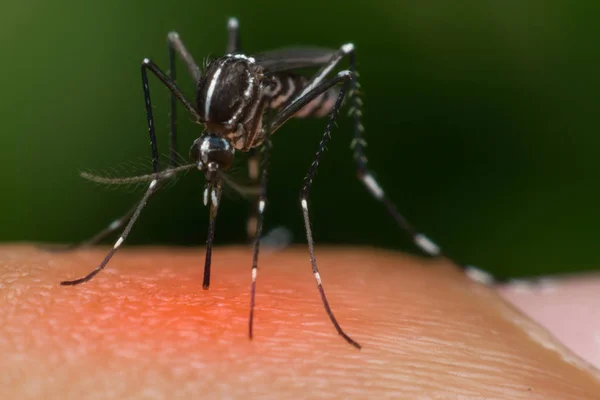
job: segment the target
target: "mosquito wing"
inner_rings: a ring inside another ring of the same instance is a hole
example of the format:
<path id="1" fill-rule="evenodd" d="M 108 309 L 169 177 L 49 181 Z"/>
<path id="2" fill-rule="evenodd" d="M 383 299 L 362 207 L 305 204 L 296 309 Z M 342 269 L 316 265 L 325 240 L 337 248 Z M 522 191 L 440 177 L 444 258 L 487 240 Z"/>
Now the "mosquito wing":
<path id="1" fill-rule="evenodd" d="M 329 62 L 337 50 L 317 47 L 296 47 L 292 48 L 284 48 L 261 53 L 254 56 L 257 63 L 265 68 L 267 74 L 271 74 L 298 69 L 316 67 L 321 66 Z"/>

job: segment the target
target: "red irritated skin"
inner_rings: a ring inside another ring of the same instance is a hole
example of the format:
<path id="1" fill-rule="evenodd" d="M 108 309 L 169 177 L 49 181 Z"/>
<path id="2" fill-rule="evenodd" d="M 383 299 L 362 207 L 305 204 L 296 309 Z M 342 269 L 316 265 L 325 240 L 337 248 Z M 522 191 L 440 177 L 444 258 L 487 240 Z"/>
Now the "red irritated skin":
<path id="1" fill-rule="evenodd" d="M 469 280 L 448 262 L 419 259 L 398 253 L 360 248 L 317 248 L 317 259 L 332 308 L 345 331 L 363 346 L 361 351 L 349 345 L 335 331 L 322 307 L 305 247 L 261 254 L 254 333 L 252 342 L 247 336 L 251 249 L 225 246 L 214 250 L 212 288 L 201 290 L 203 249 L 159 248 L 123 249 L 103 272 L 87 283 L 71 287 L 59 286 L 60 281 L 77 278 L 89 272 L 105 254 L 102 248 L 64 253 L 47 253 L 26 245 L 0 246 L 0 392 L 5 399 L 125 399 L 292 398 L 517 399 L 600 399 L 600 374 L 578 358 L 534 322 L 504 301 L 495 290 Z"/>

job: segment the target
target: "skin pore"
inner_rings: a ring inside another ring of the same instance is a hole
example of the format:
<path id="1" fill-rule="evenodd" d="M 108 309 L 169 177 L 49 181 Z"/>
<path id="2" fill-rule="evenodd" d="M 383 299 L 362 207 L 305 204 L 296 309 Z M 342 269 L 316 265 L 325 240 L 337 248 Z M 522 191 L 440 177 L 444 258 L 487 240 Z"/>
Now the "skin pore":
<path id="1" fill-rule="evenodd" d="M 213 278 L 210 290 L 202 290 L 203 248 L 123 248 L 106 269 L 89 282 L 71 288 L 58 285 L 61 280 L 78 278 L 91 270 L 105 254 L 105 247 L 66 253 L 48 253 L 26 245 L 0 246 L 0 392 L 3 398 L 89 399 L 264 398 L 283 399 L 315 397 L 343 398 L 470 399 L 597 399 L 600 392 L 600 374 L 500 297 L 495 290 L 472 281 L 446 261 L 425 259 L 395 252 L 362 248 L 316 248 L 317 258 L 328 299 L 343 329 L 364 348 L 355 350 L 336 333 L 321 304 L 305 247 L 299 246 L 280 251 L 262 252 L 257 288 L 254 340 L 247 338 L 251 250 L 244 247 L 216 247 L 213 256 Z"/>

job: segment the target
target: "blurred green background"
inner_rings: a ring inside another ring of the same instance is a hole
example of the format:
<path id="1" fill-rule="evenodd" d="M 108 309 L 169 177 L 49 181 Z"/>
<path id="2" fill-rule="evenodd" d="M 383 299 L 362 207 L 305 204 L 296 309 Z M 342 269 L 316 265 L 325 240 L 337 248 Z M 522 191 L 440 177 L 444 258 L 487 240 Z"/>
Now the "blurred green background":
<path id="1" fill-rule="evenodd" d="M 460 4 L 348 0 L 339 8 L 335 2 L 164 1 L 144 0 L 90 2 L 33 0 L 5 3 L 0 18 L 0 52 L 2 59 L 0 115 L 1 210 L 0 241 L 74 242 L 89 237 L 123 212 L 140 197 L 144 189 L 120 188 L 114 190 L 80 179 L 78 171 L 89 170 L 121 176 L 150 172 L 149 149 L 139 69 L 142 58 L 149 57 L 167 69 L 166 33 L 176 29 L 197 60 L 224 53 L 227 17 L 240 18 L 243 49 L 248 53 L 290 45 L 310 44 L 331 47 L 354 41 L 362 84 L 369 159 L 383 187 L 407 218 L 456 258 L 503 275 L 522 276 L 599 268 L 600 204 L 600 119 L 599 57 L 600 45 L 599 2 L 567 2 L 467 1 Z M 344 117 L 333 136 L 318 173 L 310 198 L 316 243 L 357 244 L 415 251 L 408 239 L 356 179 L 350 149 L 351 123 Z M 266 229 L 281 225 L 292 229 L 296 242 L 305 243 L 298 193 L 324 127 L 325 120 L 292 120 L 274 136 Z M 208 211 L 202 204 L 203 175 L 193 171 L 150 202 L 130 237 L 129 244 L 174 244 L 202 246 L 206 237 Z M 247 202 L 234 196 L 223 201 L 217 225 L 216 243 L 244 243 Z M 152 83 L 161 153 L 167 153 L 167 91 L 154 79 Z M 180 109 L 180 153 L 185 155 L 200 131 Z M 179 63 L 180 86 L 192 97 L 195 87 Z"/>

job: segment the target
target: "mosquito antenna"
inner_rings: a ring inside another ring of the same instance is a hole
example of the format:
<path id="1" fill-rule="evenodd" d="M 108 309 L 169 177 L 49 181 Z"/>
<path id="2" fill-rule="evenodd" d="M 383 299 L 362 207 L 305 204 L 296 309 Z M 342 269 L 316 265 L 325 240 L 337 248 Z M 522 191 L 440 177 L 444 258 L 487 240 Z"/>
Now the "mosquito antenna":
<path id="1" fill-rule="evenodd" d="M 96 175 L 88 172 L 81 172 L 80 176 L 91 181 L 98 183 L 114 185 L 120 185 L 144 182 L 150 182 L 156 179 L 160 180 L 169 178 L 178 173 L 184 171 L 194 168 L 197 165 L 194 163 L 164 170 L 155 174 L 149 174 L 131 177 L 118 178 L 114 178 Z"/>
<path id="2" fill-rule="evenodd" d="M 209 226 L 207 239 L 206 243 L 207 243 L 205 263 L 203 285 L 203 289 L 208 289 L 210 285 L 211 259 L 215 228 L 216 217 L 220 201 L 222 190 L 222 181 L 218 177 L 217 180 L 212 182 L 207 182 L 204 192 L 204 204 L 206 205 L 210 200 Z"/>

